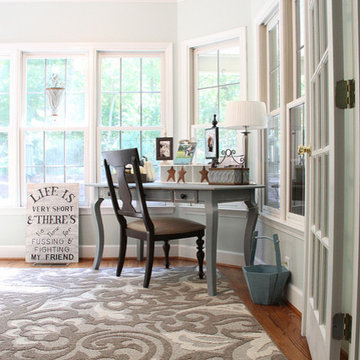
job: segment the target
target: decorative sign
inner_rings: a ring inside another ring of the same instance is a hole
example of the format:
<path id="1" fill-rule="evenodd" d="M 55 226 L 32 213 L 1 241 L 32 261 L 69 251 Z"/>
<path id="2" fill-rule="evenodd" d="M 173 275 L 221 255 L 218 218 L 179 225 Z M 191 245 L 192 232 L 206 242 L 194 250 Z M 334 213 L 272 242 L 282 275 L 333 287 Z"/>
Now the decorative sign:
<path id="1" fill-rule="evenodd" d="M 27 191 L 26 242 L 26 262 L 43 263 L 63 263 L 78 262 L 78 235 L 79 213 L 78 205 L 79 193 L 79 184 L 27 184 Z"/>

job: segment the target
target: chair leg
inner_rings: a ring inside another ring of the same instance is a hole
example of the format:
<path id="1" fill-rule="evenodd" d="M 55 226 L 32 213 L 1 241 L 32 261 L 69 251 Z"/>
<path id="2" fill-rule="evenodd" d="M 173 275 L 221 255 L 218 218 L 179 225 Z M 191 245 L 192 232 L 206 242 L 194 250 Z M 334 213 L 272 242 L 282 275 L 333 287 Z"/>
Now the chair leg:
<path id="1" fill-rule="evenodd" d="M 144 288 L 148 288 L 149 286 L 152 270 L 153 263 L 154 257 L 154 240 L 150 237 L 148 237 L 147 246 L 147 254 L 145 272 L 145 276 L 143 286 Z"/>
<path id="2" fill-rule="evenodd" d="M 165 240 L 163 246 L 163 248 L 165 256 L 165 267 L 168 269 L 170 265 L 169 260 L 170 245 L 168 240 Z"/>
<path id="3" fill-rule="evenodd" d="M 118 264 L 117 269 L 116 276 L 120 276 L 122 271 L 125 259 L 127 244 L 127 236 L 124 228 L 122 226 L 120 229 L 120 248 L 119 253 Z"/>
<path id="4" fill-rule="evenodd" d="M 199 272 L 198 274 L 200 279 L 203 279 L 204 276 L 203 267 L 204 253 L 203 248 L 204 240 L 202 239 L 203 235 L 199 235 L 197 240 L 196 242 L 197 246 L 197 250 L 198 250 L 196 254 L 197 256 L 199 268 Z"/>

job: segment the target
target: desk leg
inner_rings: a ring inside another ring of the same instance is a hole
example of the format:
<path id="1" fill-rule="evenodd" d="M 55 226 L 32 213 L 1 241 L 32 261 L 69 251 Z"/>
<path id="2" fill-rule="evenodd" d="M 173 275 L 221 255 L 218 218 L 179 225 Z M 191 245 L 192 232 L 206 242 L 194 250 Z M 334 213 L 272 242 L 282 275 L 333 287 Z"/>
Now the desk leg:
<path id="1" fill-rule="evenodd" d="M 208 291 L 209 296 L 216 296 L 216 268 L 217 246 L 218 222 L 218 203 L 214 200 L 212 192 L 208 192 L 206 195 L 205 205 L 206 215 L 206 272 Z"/>
<path id="2" fill-rule="evenodd" d="M 258 208 L 256 203 L 254 199 L 253 198 L 250 200 L 245 202 L 248 208 L 248 216 L 245 230 L 244 241 L 244 249 L 245 265 L 249 265 L 250 261 L 250 257 L 251 245 L 252 235 L 255 228 L 258 216 Z"/>
<path id="3" fill-rule="evenodd" d="M 93 269 L 98 270 L 102 259 L 104 246 L 104 230 L 103 225 L 100 208 L 101 204 L 102 203 L 104 199 L 103 198 L 99 198 L 93 205 L 93 215 L 95 218 L 96 223 L 97 227 L 97 233 L 96 252 L 93 264 Z"/>
<path id="4" fill-rule="evenodd" d="M 144 241 L 140 241 L 140 239 L 137 244 L 137 260 L 139 261 L 143 261 L 144 259 Z"/>
<path id="5" fill-rule="evenodd" d="M 138 240 L 137 245 L 137 260 L 139 261 L 143 261 L 144 259 L 144 241 L 142 241 Z M 138 201 L 136 201 L 136 211 L 141 212 L 140 202 Z"/>

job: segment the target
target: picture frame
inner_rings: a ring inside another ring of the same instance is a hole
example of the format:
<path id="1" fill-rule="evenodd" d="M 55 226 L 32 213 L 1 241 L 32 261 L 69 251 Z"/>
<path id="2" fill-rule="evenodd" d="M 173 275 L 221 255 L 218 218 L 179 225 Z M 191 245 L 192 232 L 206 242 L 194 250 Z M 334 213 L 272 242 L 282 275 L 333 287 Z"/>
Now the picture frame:
<path id="1" fill-rule="evenodd" d="M 219 128 L 215 126 L 211 128 L 205 129 L 205 158 L 208 159 L 218 159 L 219 155 Z"/>
<path id="2" fill-rule="evenodd" d="M 161 161 L 173 160 L 173 138 L 171 137 L 158 137 L 160 138 L 156 138 L 156 160 Z"/>
<path id="3" fill-rule="evenodd" d="M 178 148 L 174 162 L 175 165 L 190 165 L 192 162 L 196 148 L 196 142 L 192 142 L 188 140 L 181 140 L 180 139 Z"/>

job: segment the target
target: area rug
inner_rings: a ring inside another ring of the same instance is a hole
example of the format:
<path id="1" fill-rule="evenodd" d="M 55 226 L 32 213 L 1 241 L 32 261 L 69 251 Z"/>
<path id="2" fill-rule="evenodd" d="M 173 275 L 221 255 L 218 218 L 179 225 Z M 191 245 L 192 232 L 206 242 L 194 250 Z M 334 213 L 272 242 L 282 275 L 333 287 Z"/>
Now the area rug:
<path id="1" fill-rule="evenodd" d="M 213 297 L 207 295 L 206 280 L 197 279 L 195 266 L 170 269 L 154 268 L 149 290 L 142 288 L 144 269 L 124 269 L 122 276 L 117 279 L 114 269 L 95 270 L 78 268 L 36 268 L 26 269 L 0 268 L 0 359 L 32 359 L 41 360 L 76 359 L 163 360 L 265 359 L 280 360 L 286 359 L 246 308 L 224 279 L 219 276 L 217 281 L 218 295 Z"/>

